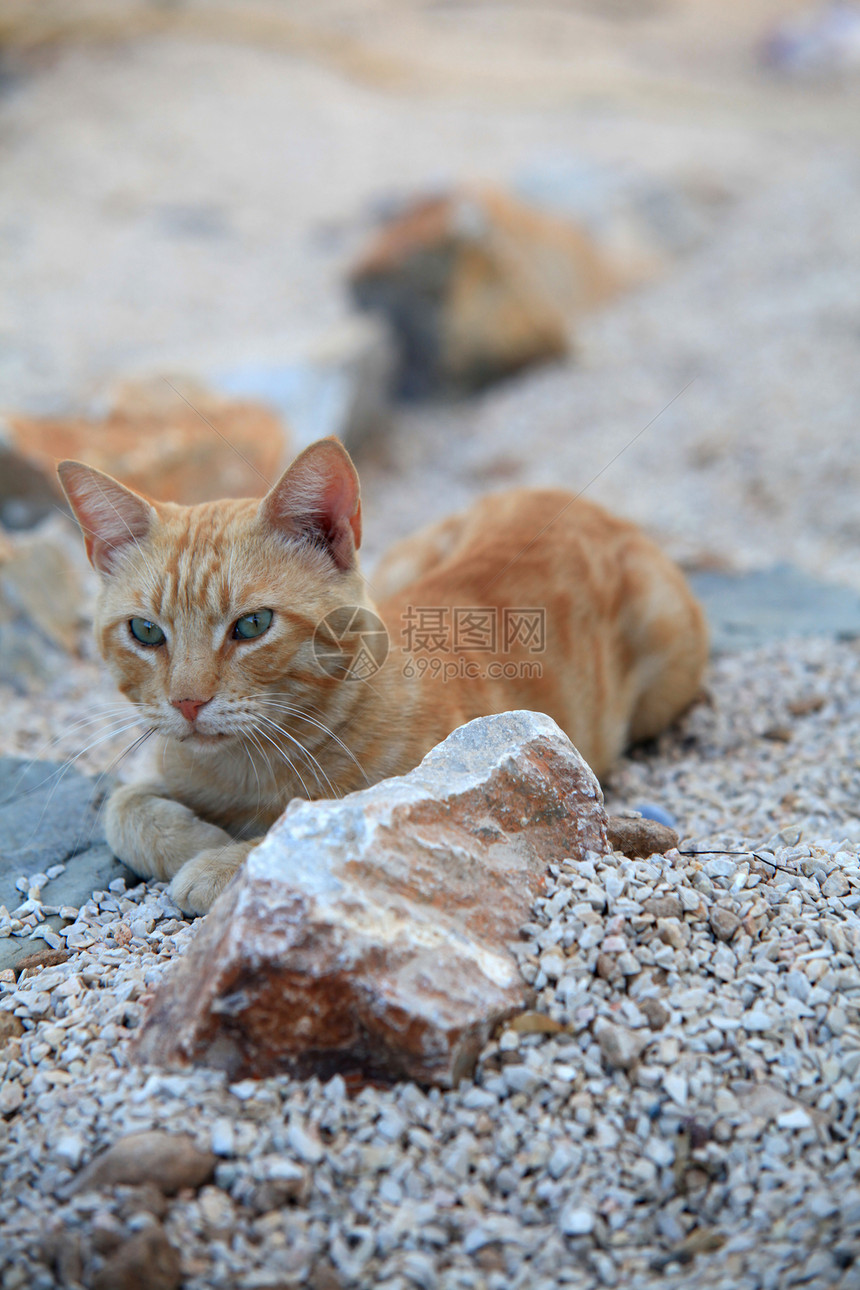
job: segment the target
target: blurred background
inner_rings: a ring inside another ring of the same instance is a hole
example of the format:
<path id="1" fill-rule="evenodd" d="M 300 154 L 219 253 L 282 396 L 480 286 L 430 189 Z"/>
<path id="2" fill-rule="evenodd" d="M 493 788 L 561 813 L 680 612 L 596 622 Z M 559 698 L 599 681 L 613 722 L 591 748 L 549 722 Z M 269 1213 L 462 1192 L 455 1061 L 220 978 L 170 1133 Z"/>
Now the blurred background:
<path id="1" fill-rule="evenodd" d="M 3 0 L 0 19 L 0 678 L 18 694 L 67 672 L 68 651 L 83 654 L 90 584 L 52 478 L 55 458 L 81 457 L 155 496 L 185 501 L 261 492 L 301 446 L 322 434 L 339 434 L 356 457 L 365 495 L 367 569 L 390 541 L 493 488 L 547 482 L 580 491 L 641 523 L 710 588 L 715 615 L 729 578 L 753 619 L 776 597 L 784 622 L 860 631 L 860 448 L 860 4 L 773 0 L 259 0 Z M 775 584 L 738 576 L 785 565 Z M 738 639 L 757 639 L 749 620 Z"/>

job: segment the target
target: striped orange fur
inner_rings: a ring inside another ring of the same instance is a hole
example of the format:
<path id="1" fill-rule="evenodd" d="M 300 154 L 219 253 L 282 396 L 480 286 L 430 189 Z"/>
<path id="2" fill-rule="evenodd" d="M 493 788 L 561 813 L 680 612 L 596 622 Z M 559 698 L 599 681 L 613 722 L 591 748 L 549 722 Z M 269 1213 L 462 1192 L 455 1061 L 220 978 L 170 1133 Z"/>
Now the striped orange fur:
<path id="1" fill-rule="evenodd" d="M 603 776 L 628 742 L 657 734 L 689 704 L 699 685 L 708 647 L 702 614 L 679 570 L 635 527 L 559 490 L 520 490 L 484 498 L 469 510 L 408 539 L 391 550 L 375 576 L 376 606 L 356 561 L 362 526 L 358 477 L 347 453 L 336 440 L 323 440 L 302 453 L 263 500 L 229 500 L 186 507 L 148 500 L 89 466 L 65 461 L 59 473 L 101 580 L 95 627 L 98 645 L 120 688 L 163 741 L 159 780 L 127 785 L 114 792 L 106 811 L 107 839 L 117 855 L 139 874 L 172 880 L 171 893 L 184 910 L 205 913 L 256 841 L 294 797 L 338 796 L 412 768 L 431 747 L 462 723 L 478 716 L 522 707 L 546 712 L 562 726 L 598 774 Z M 386 626 L 391 650 L 371 676 L 353 670 L 355 631 L 337 643 L 344 605 L 359 627 L 372 627 L 377 612 Z M 518 612 L 542 621 L 543 637 L 507 631 Z M 441 629 L 418 638 L 410 629 L 421 616 Z"/>

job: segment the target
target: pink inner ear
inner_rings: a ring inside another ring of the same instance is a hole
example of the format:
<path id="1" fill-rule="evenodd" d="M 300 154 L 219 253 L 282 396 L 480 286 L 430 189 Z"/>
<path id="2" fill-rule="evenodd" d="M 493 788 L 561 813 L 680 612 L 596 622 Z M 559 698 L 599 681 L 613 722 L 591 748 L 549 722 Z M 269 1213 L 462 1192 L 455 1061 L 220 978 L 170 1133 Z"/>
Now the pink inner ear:
<path id="1" fill-rule="evenodd" d="M 337 440 L 329 439 L 313 444 L 298 456 L 261 505 L 261 513 L 270 523 L 289 536 L 310 535 L 324 543 L 338 567 L 345 570 L 355 565 L 355 551 L 361 542 L 361 512 L 358 477 L 349 455 Z"/>
<path id="2" fill-rule="evenodd" d="M 74 513 L 83 531 L 88 556 L 92 565 L 100 572 L 112 573 L 118 555 L 131 544 L 137 544 L 147 536 L 155 519 L 155 511 L 147 501 L 104 473 L 78 462 L 63 462 L 58 468 L 61 483 Z"/>

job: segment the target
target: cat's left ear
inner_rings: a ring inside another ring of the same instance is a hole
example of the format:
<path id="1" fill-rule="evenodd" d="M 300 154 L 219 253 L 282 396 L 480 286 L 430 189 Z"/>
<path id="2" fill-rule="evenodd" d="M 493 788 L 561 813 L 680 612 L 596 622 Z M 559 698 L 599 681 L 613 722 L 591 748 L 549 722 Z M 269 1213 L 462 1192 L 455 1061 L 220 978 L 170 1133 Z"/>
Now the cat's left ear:
<path id="1" fill-rule="evenodd" d="M 358 475 L 347 451 L 337 439 L 331 438 L 316 442 L 300 453 L 260 505 L 260 516 L 288 537 L 308 537 L 324 545 L 338 568 L 345 571 L 355 566 L 355 553 L 361 542 L 361 507 Z"/>

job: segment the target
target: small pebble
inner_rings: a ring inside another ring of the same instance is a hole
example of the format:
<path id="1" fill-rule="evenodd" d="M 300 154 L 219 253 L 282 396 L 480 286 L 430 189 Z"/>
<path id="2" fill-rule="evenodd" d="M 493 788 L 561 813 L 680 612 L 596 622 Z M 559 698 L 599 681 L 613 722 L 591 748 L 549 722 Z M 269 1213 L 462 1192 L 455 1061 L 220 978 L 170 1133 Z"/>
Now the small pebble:
<path id="1" fill-rule="evenodd" d="M 594 1213 L 586 1207 L 571 1207 L 562 1212 L 559 1222 L 559 1226 L 564 1235 L 571 1237 L 576 1237 L 589 1234 L 594 1229 Z"/>

